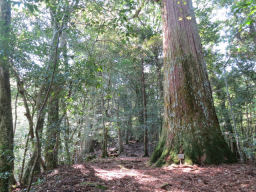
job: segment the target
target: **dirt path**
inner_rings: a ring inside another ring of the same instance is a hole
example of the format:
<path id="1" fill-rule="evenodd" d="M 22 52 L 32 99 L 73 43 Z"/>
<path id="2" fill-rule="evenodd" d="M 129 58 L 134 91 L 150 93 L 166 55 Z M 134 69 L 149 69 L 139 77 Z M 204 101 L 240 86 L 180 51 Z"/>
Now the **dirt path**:
<path id="1" fill-rule="evenodd" d="M 122 192 L 133 192 L 137 191 L 141 192 L 148 191 L 162 192 L 166 191 L 189 192 L 204 191 L 209 192 L 213 191 L 220 192 L 224 191 L 228 192 L 245 191 L 256 192 L 256 167 L 249 165 L 239 164 L 203 167 L 193 166 L 170 166 L 162 168 L 147 167 L 147 158 L 130 157 L 130 158 L 101 159 L 94 162 L 83 164 L 77 164 L 70 167 L 62 167 L 44 174 L 40 184 L 33 188 L 33 191 L 44 192 L 52 192 L 56 191 L 61 192 L 105 191 Z"/>

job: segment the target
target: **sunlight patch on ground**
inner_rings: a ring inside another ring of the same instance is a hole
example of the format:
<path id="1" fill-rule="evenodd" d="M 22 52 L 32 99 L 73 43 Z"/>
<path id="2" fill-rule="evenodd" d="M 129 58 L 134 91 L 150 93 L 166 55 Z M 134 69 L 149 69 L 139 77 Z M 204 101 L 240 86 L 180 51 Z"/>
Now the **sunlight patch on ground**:
<path id="1" fill-rule="evenodd" d="M 201 169 L 197 166 L 180 165 L 179 165 L 169 165 L 171 166 L 164 167 L 163 170 L 171 171 L 172 170 L 180 171 L 185 173 L 189 173 L 192 172 L 197 174 L 201 173 Z"/>
<path id="2" fill-rule="evenodd" d="M 156 178 L 152 176 L 148 175 L 145 175 L 137 171 L 132 169 L 133 170 L 127 169 L 117 169 L 107 170 L 101 169 L 94 167 L 95 173 L 96 171 L 96 176 L 101 178 L 101 179 L 109 181 L 109 180 L 120 179 L 121 179 L 128 176 L 129 177 L 133 177 L 139 183 L 144 184 L 147 182 L 151 182 L 158 181 L 158 178 Z"/>

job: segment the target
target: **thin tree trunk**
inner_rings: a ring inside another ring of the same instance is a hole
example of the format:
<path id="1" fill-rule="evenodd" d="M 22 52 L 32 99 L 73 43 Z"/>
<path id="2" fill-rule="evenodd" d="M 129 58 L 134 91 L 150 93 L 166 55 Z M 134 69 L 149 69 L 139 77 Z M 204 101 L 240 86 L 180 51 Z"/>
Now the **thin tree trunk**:
<path id="1" fill-rule="evenodd" d="M 22 165 L 19 177 L 19 182 L 22 183 L 22 178 L 24 171 L 25 166 L 26 156 L 28 149 L 29 139 L 29 135 L 27 135 L 27 137 L 25 147 L 23 156 Z"/>
<path id="2" fill-rule="evenodd" d="M 136 96 L 136 104 L 135 109 L 137 109 L 136 116 L 138 116 L 138 121 L 141 127 L 142 130 L 144 127 L 144 122 L 143 115 L 144 117 L 143 108 L 143 98 L 142 93 L 141 82 L 140 84 L 136 86 L 135 90 Z M 136 142 L 141 140 L 141 134 L 137 134 L 135 135 L 131 135 L 131 137 L 135 137 Z M 139 81 L 141 81 L 141 68 L 138 68 L 140 69 L 136 69 L 139 71 L 138 76 L 140 77 Z"/>
<path id="3" fill-rule="evenodd" d="M 104 121 L 105 115 L 104 99 L 104 92 L 102 89 L 101 100 L 101 111 L 102 115 L 101 120 L 102 120 L 103 136 L 102 151 L 102 157 L 104 158 L 108 156 L 107 151 L 107 129 L 105 125 L 105 119 Z"/>
<path id="4" fill-rule="evenodd" d="M 238 135 L 236 122 L 234 112 L 233 114 L 233 109 L 232 102 L 230 97 L 228 84 L 226 74 L 226 69 L 224 66 L 224 78 L 226 90 L 226 93 L 228 100 L 230 111 L 231 116 L 232 118 L 234 131 L 235 135 L 236 147 L 240 157 L 240 160 L 243 161 L 243 155 L 241 151 L 239 141 L 239 137 Z"/>
<path id="5" fill-rule="evenodd" d="M 33 170 L 35 174 L 39 174 L 41 170 L 40 167 L 41 149 L 41 143 L 38 145 L 36 141 L 32 140 L 32 147 L 33 151 L 32 156 L 26 166 L 26 168 L 24 173 L 22 176 L 21 183 L 22 185 L 26 185 L 29 184 L 29 179 L 31 172 L 32 169 L 36 158 L 38 155 L 38 159 L 36 162 Z M 44 126 L 45 114 L 47 112 L 43 111 L 41 115 L 41 117 L 39 121 L 38 122 L 38 133 L 39 139 L 42 138 L 43 126 Z"/>
<path id="6" fill-rule="evenodd" d="M 17 125 L 17 116 L 18 118 L 17 111 L 17 106 L 19 93 L 18 91 L 15 98 L 15 111 L 14 124 L 13 133 L 15 136 Z"/>
<path id="7" fill-rule="evenodd" d="M 149 156 L 148 151 L 148 135 L 147 118 L 147 108 L 146 93 L 145 82 L 144 65 L 144 61 L 142 58 L 141 65 L 141 85 L 142 89 L 141 93 L 142 91 L 143 103 L 143 119 L 144 135 L 144 155 L 145 157 Z"/>
<path id="8" fill-rule="evenodd" d="M 126 126 L 125 135 L 125 144 L 127 145 L 129 142 L 129 133 L 132 129 L 132 114 L 129 114 L 128 121 L 128 125 Z"/>
<path id="9" fill-rule="evenodd" d="M 64 114 L 64 123 L 65 127 L 64 134 L 64 143 L 67 160 L 69 165 L 71 164 L 71 156 L 69 144 L 70 142 L 70 128 L 69 121 L 67 113 L 66 105 L 64 101 L 63 104 L 63 110 L 65 111 Z M 66 72 L 68 72 L 68 53 L 67 38 L 65 30 L 62 34 L 62 40 L 63 54 L 65 69 Z M 70 89 L 68 95 L 68 97 L 69 99 L 72 93 L 72 83 L 70 83 Z"/>
<path id="10" fill-rule="evenodd" d="M 33 163 L 35 160 L 36 155 L 38 150 L 39 154 L 38 155 L 40 160 L 41 156 L 41 144 L 40 144 L 38 149 L 37 150 L 36 144 L 37 146 L 36 141 L 33 140 L 34 136 L 34 132 L 33 130 L 34 126 L 33 119 L 33 113 L 32 115 L 28 106 L 27 99 L 25 92 L 25 89 L 23 84 L 19 77 L 19 76 L 16 70 L 14 70 L 15 75 L 16 75 L 18 87 L 20 93 L 23 99 L 24 105 L 26 110 L 26 114 L 25 115 L 29 123 L 29 135 L 32 142 L 33 153 L 31 158 L 26 166 L 25 172 L 22 169 L 21 177 L 20 181 L 21 185 L 25 185 L 29 182 L 28 178 L 29 178 Z M 44 85 L 42 85 L 38 93 L 36 104 L 36 110 L 39 114 L 40 108 L 40 106 L 43 101 L 46 89 Z M 42 115 L 40 120 L 38 121 L 38 125 L 39 137 L 42 137 L 43 126 L 44 124 L 45 111 L 42 111 Z M 35 170 L 34 168 L 35 173 L 40 173 L 40 161 L 37 161 L 35 165 Z M 24 152 L 24 156 L 25 154 L 27 152 Z M 24 166 L 23 164 L 23 168 L 24 170 Z M 24 172 L 24 176 L 23 173 L 23 171 Z"/>
<path id="11" fill-rule="evenodd" d="M 246 119 L 247 125 L 246 136 L 249 140 L 251 136 L 250 133 L 250 126 L 249 111 L 249 105 L 250 107 L 248 100 L 246 103 Z M 249 87 L 247 79 L 245 82 L 246 86 L 246 91 L 248 94 L 249 90 Z"/>
<path id="12" fill-rule="evenodd" d="M 0 174 L 4 176 L 0 176 L 0 192 L 8 192 L 10 188 L 14 181 L 13 172 L 14 163 L 13 144 L 13 125 L 12 119 L 11 96 L 10 84 L 9 69 L 10 65 L 9 58 L 10 60 L 9 45 L 9 35 L 11 19 L 11 8 L 10 1 L 6 0 L 0 0 L 0 47 L 1 51 L 0 58 Z"/>
<path id="13" fill-rule="evenodd" d="M 116 105 L 118 105 L 117 108 L 117 120 L 118 134 L 118 138 L 119 150 L 119 154 L 123 152 L 123 142 L 122 137 L 121 126 L 119 112 L 119 103 Z"/>
<path id="14" fill-rule="evenodd" d="M 239 157 L 238 148 L 237 150 L 236 140 L 234 136 L 234 129 L 231 122 L 230 115 L 228 108 L 226 106 L 227 95 L 224 91 L 224 93 L 221 91 L 216 91 L 217 98 L 221 101 L 220 105 L 221 111 L 221 113 L 223 117 L 222 121 L 224 121 L 224 130 L 222 131 L 228 132 L 227 139 L 228 139 L 231 150 L 237 157 Z M 221 83 L 217 83 L 216 88 L 217 90 L 221 90 L 222 89 L 222 85 Z M 225 75 L 224 78 L 226 78 Z M 225 82 L 225 79 L 224 80 Z"/>
<path id="15" fill-rule="evenodd" d="M 67 115 L 66 113 L 65 120 L 65 125 L 64 140 L 65 150 L 67 159 L 69 166 L 71 163 L 71 157 L 69 145 L 70 137 L 70 131 L 69 120 L 67 116 Z"/>
<path id="16" fill-rule="evenodd" d="M 254 117 L 252 113 L 253 109 L 251 108 L 250 109 L 250 134 L 248 135 L 252 136 L 254 134 L 253 127 L 254 123 L 253 125 L 253 117 Z M 250 106 L 252 107 L 253 105 Z M 252 139 L 253 139 L 253 138 L 252 137 Z"/>
<path id="17" fill-rule="evenodd" d="M 124 129 L 125 142 L 126 146 L 128 144 L 129 138 L 132 128 L 132 116 L 133 112 L 131 111 L 133 111 L 131 102 L 128 95 L 126 94 L 122 94 L 120 98 L 120 104 L 122 103 L 124 110 L 124 112 L 128 117 L 125 123 L 125 131 Z M 128 89 L 127 92 L 129 92 Z"/>

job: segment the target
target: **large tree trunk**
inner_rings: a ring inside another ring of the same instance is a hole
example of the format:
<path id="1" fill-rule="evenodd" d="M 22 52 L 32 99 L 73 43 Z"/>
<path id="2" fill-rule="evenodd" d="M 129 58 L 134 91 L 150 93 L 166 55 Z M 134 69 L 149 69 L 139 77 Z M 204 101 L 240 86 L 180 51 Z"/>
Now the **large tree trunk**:
<path id="1" fill-rule="evenodd" d="M 200 39 L 192 6 L 192 0 L 179 1 L 163 0 L 162 5 L 164 40 L 164 108 L 164 122 L 161 140 L 160 141 L 151 159 L 152 162 L 159 164 L 177 161 L 177 153 L 185 153 L 185 161 L 202 164 L 218 163 L 231 161 L 234 157 L 224 139 L 221 133 L 213 102 L 211 88 L 209 82 L 205 64 L 203 58 L 202 48 Z"/>
<path id="2" fill-rule="evenodd" d="M 0 192 L 7 192 L 12 183 L 14 178 L 13 175 L 13 165 L 14 167 L 13 161 L 14 157 L 13 152 L 13 127 L 12 120 L 11 97 L 10 85 L 9 70 L 9 49 L 8 45 L 9 37 L 9 28 L 11 17 L 11 11 L 10 2 L 6 0 L 0 0 L 0 47 L 1 51 L 0 56 Z"/>

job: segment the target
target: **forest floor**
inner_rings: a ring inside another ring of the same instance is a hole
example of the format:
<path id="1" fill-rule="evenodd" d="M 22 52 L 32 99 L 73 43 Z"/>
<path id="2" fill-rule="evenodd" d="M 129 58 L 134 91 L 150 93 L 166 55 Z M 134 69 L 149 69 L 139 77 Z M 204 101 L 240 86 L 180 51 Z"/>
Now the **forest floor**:
<path id="1" fill-rule="evenodd" d="M 79 192 L 90 191 L 99 192 L 103 191 L 124 192 L 145 192 L 149 191 L 162 192 L 168 191 L 179 192 L 195 192 L 199 191 L 212 192 L 217 192 L 256 191 L 256 169 L 255 165 L 239 164 L 212 166 L 203 166 L 203 167 L 195 165 L 191 166 L 187 165 L 172 165 L 160 168 L 148 166 L 148 158 L 137 156 L 140 154 L 125 154 L 138 157 L 128 157 L 124 156 L 113 158 L 98 159 L 82 164 L 77 164 L 70 166 L 64 166 L 43 174 L 39 183 L 33 186 L 33 191 L 42 192 Z M 133 146 L 137 144 L 129 144 Z M 127 150 L 129 152 L 129 146 Z"/>

